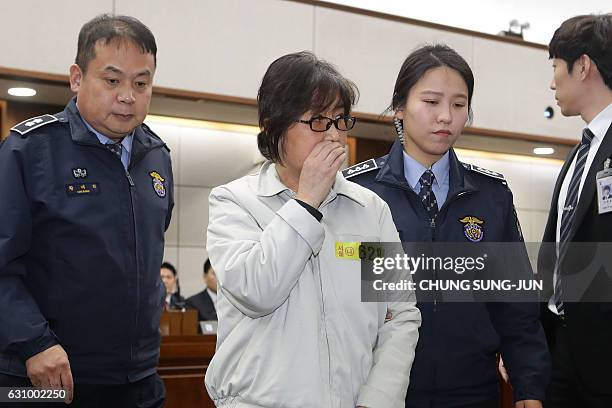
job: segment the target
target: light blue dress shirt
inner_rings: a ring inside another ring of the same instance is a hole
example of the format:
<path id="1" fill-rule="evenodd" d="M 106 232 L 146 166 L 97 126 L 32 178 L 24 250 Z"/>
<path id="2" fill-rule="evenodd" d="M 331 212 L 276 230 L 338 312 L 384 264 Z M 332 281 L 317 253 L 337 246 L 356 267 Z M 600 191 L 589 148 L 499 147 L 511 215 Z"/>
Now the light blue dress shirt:
<path id="1" fill-rule="evenodd" d="M 128 135 L 124 137 L 121 143 L 122 147 L 121 154 L 121 161 L 125 169 L 127 170 L 129 165 L 131 152 L 132 148 L 133 138 L 133 132 Z M 101 144 L 116 143 L 116 141 L 111 139 L 94 129 L 86 120 L 81 117 L 86 127 L 96 135 Z"/>
<path id="2" fill-rule="evenodd" d="M 434 174 L 435 178 L 434 182 L 432 186 L 432 190 L 436 198 L 438 205 L 440 209 L 446 200 L 449 190 L 449 173 L 450 171 L 449 156 L 448 150 L 437 162 L 432 165 L 431 169 Z M 427 168 L 403 151 L 404 175 L 409 186 L 418 194 L 421 189 L 420 178 Z"/>

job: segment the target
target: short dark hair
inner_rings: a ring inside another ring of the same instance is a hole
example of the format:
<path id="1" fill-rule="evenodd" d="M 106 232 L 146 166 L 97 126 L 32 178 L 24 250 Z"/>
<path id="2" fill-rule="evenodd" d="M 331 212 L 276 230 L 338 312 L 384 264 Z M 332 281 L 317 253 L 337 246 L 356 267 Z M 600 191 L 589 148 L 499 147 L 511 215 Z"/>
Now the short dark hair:
<path id="1" fill-rule="evenodd" d="M 160 269 L 166 269 L 170 270 L 173 274 L 175 276 L 177 275 L 177 271 L 176 269 L 171 263 L 167 262 L 163 262 Z"/>
<path id="2" fill-rule="evenodd" d="M 581 15 L 573 17 L 563 22 L 555 32 L 549 44 L 549 59 L 558 58 L 564 60 L 567 64 L 569 73 L 571 73 L 575 62 L 579 57 L 585 54 L 595 63 L 607 87 L 612 89 L 612 13 L 596 15 Z"/>
<path id="3" fill-rule="evenodd" d="M 75 62 L 81 69 L 85 73 L 91 60 L 95 59 L 95 47 L 98 41 L 103 41 L 104 45 L 108 45 L 112 40 L 119 39 L 131 41 L 141 49 L 143 53 L 148 53 L 153 55 L 156 66 L 156 58 L 157 48 L 154 36 L 148 27 L 134 17 L 120 15 L 116 16 L 108 14 L 103 14 L 94 18 L 82 26 L 78 37 L 77 54 Z"/>
<path id="4" fill-rule="evenodd" d="M 258 92 L 257 100 L 260 132 L 257 137 L 259 150 L 266 159 L 282 164 L 279 148 L 288 128 L 306 112 L 311 111 L 316 115 L 331 109 L 340 107 L 344 109 L 345 114 L 349 114 L 358 97 L 358 90 L 355 84 L 341 75 L 330 63 L 319 59 L 311 52 L 304 51 L 286 55 L 275 60 L 267 69 Z"/>
<path id="5" fill-rule="evenodd" d="M 405 60 L 402 65 L 395 83 L 391 105 L 388 109 L 396 111 L 405 105 L 411 89 L 421 78 L 428 71 L 434 68 L 446 66 L 456 71 L 464 80 L 468 89 L 468 108 L 471 119 L 472 114 L 471 107 L 471 103 L 474 87 L 474 77 L 471 69 L 465 59 L 458 54 L 454 49 L 442 44 L 428 45 L 419 48 L 412 52 Z"/>
<path id="6" fill-rule="evenodd" d="M 210 259 L 206 259 L 205 264 L 204 262 L 203 270 L 204 274 L 207 274 L 211 268 L 211 264 Z"/>

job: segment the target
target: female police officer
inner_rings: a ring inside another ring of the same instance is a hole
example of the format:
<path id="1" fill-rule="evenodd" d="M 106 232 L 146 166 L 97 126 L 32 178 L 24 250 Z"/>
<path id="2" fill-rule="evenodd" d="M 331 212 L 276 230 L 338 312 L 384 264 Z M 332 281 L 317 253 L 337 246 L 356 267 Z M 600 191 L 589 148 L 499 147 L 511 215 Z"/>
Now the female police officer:
<path id="1" fill-rule="evenodd" d="M 218 407 L 353 408 L 360 405 L 372 408 L 403 407 L 421 317 L 414 303 L 414 292 L 409 292 L 407 302 L 361 303 L 360 298 L 361 279 L 359 261 L 336 255 L 335 246 L 337 241 L 400 241 L 387 205 L 371 191 L 346 181 L 338 171 L 345 158 L 346 137 L 355 122 L 349 113 L 357 95 L 353 85 L 331 66 L 306 52 L 282 56 L 268 67 L 258 94 L 260 133 L 258 137 L 259 150 L 268 160 L 258 172 L 214 189 L 211 193 L 207 248 L 219 282 L 217 310 L 219 320 L 217 351 L 206 373 L 206 386 Z"/>
<path id="2" fill-rule="evenodd" d="M 402 65 L 395 85 L 391 108 L 395 114 L 394 121 L 399 138 L 393 145 L 388 155 L 362 163 L 344 171 L 345 177 L 374 191 L 388 203 L 403 242 L 434 242 L 521 241 L 511 194 L 502 176 L 493 172 L 459 162 L 452 148 L 469 118 L 474 82 L 472 72 L 465 60 L 448 46 L 425 46 L 410 54 Z M 517 406 L 540 406 L 547 381 L 549 361 L 545 342 L 534 305 L 499 303 L 445 303 L 439 304 L 418 302 L 423 321 L 405 407 L 498 407 L 498 385 L 496 373 L 496 352 L 501 351 L 509 369 Z"/>

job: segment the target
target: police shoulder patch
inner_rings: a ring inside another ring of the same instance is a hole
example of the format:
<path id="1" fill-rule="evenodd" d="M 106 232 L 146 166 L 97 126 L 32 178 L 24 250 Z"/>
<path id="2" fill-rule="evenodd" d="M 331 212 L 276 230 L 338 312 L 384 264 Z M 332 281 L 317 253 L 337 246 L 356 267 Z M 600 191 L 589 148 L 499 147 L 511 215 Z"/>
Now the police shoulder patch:
<path id="1" fill-rule="evenodd" d="M 163 198 L 166 196 L 165 179 L 156 171 L 152 171 L 148 174 L 151 176 L 153 188 L 158 197 Z"/>
<path id="2" fill-rule="evenodd" d="M 41 127 L 50 123 L 56 122 L 59 120 L 56 116 L 48 114 L 43 115 L 28 119 L 18 124 L 11 128 L 11 130 L 16 132 L 23 136 L 33 130 Z"/>
<path id="3" fill-rule="evenodd" d="M 490 170 L 471 164 L 466 163 L 462 163 L 463 167 L 469 170 L 494 178 L 504 181 L 505 181 L 504 176 L 501 174 L 494 171 Z"/>
<path id="4" fill-rule="evenodd" d="M 359 174 L 365 173 L 374 170 L 378 168 L 378 165 L 375 159 L 371 159 L 352 166 L 342 171 L 343 176 L 348 179 Z"/>

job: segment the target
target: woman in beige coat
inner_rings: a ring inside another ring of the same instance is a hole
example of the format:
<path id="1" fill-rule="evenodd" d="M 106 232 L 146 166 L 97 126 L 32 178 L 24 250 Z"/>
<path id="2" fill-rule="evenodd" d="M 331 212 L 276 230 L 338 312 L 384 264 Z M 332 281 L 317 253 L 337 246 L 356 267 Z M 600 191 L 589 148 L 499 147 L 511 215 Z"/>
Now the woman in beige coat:
<path id="1" fill-rule="evenodd" d="M 352 408 L 359 406 L 374 408 L 403 408 L 420 322 L 420 314 L 414 303 L 414 294 L 406 291 L 404 301 L 361 302 L 360 261 L 337 255 L 335 251 L 338 242 L 399 242 L 388 206 L 372 192 L 344 179 L 338 171 L 346 158 L 345 147 L 348 133 L 356 121 L 349 113 L 356 99 L 356 87 L 327 63 L 319 60 L 312 53 L 302 52 L 284 56 L 272 63 L 264 77 L 258 95 L 259 120 L 261 132 L 258 136 L 259 149 L 268 160 L 258 172 L 214 189 L 211 194 L 207 248 L 219 282 L 217 351 L 206 373 L 206 387 L 218 407 Z"/>

